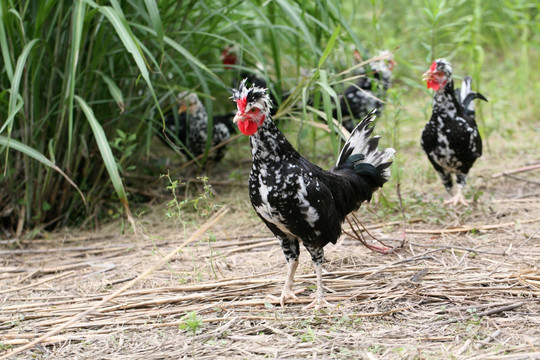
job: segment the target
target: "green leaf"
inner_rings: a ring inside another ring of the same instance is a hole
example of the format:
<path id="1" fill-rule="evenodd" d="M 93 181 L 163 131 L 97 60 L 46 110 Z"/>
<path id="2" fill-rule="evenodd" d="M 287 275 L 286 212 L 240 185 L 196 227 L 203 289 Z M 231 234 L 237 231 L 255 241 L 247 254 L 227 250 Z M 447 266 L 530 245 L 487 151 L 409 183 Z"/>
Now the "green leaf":
<path id="1" fill-rule="evenodd" d="M 0 134 L 11 124 L 12 124 L 14 118 L 19 111 L 20 111 L 24 104 L 23 98 L 18 93 L 17 98 L 18 102 L 16 104 L 14 109 L 12 110 L 10 115 L 9 115 L 4 123 L 0 129 Z"/>
<path id="2" fill-rule="evenodd" d="M 157 4 L 155 0 L 145 0 L 145 4 L 148 12 L 150 16 L 151 23 L 156 33 L 160 48 L 163 53 L 164 49 L 164 36 L 163 27 Z"/>
<path id="3" fill-rule="evenodd" d="M 46 201 L 45 200 L 42 204 L 42 209 L 43 211 L 47 211 L 51 209 L 53 207 Z"/>
<path id="4" fill-rule="evenodd" d="M 215 74 L 205 65 L 201 61 L 191 54 L 188 50 L 178 43 L 169 37 L 164 36 L 165 43 L 169 45 L 175 50 L 183 56 L 184 56 L 187 61 L 195 65 L 206 72 L 213 77 L 216 81 L 221 82 L 221 79 Z M 147 32 L 155 36 L 156 35 L 156 31 L 148 27 L 138 24 L 133 24 L 134 27 L 138 28 Z"/>
<path id="5" fill-rule="evenodd" d="M 142 53 L 134 40 L 132 36 L 131 32 L 126 24 L 122 20 L 118 14 L 113 8 L 107 6 L 103 6 L 98 9 L 102 14 L 106 16 L 115 29 L 116 32 L 123 44 L 127 51 L 132 55 L 134 60 L 137 65 L 142 76 L 147 82 L 151 88 L 151 83 L 149 77 L 149 73 L 144 60 Z"/>
<path id="6" fill-rule="evenodd" d="M 110 7 L 104 6 L 99 7 L 99 11 L 108 18 L 127 51 L 131 54 L 139 70 L 149 89 L 157 108 L 161 115 L 161 109 L 154 89 L 152 84 L 143 54 L 138 44 L 138 39 L 133 34 L 121 10 L 121 9 L 116 10 Z M 87 2 L 96 5 L 90 0 L 86 0 Z M 118 3 L 116 1 L 112 4 Z"/>
<path id="7" fill-rule="evenodd" d="M 35 44 L 40 40 L 34 39 L 25 45 L 21 54 L 18 58 L 14 74 L 12 79 L 8 107 L 7 127 L 8 139 L 7 149 L 5 157 L 5 164 L 8 165 L 9 153 L 9 138 L 11 137 L 11 133 L 13 124 L 13 120 L 15 116 L 22 107 L 17 104 L 17 100 L 20 100 L 19 90 L 21 82 L 24 69 L 26 65 L 26 62 L 30 52 Z M 7 171 L 7 165 L 6 168 Z"/>
<path id="8" fill-rule="evenodd" d="M 0 3 L 0 49 L 2 53 L 2 56 L 4 60 L 4 64 L 8 77 L 11 83 L 13 76 L 13 66 L 9 55 L 10 51 L 7 40 L 5 24 L 4 21 L 3 7 Z"/>
<path id="9" fill-rule="evenodd" d="M 332 103 L 330 97 L 334 98 L 334 103 L 339 103 L 338 98 L 336 93 L 328 83 L 327 72 L 321 69 L 319 72 L 320 76 L 320 80 L 316 83 L 322 88 L 323 104 L 324 108 L 328 125 L 330 129 L 330 137 L 335 157 L 337 157 L 339 152 L 339 146 L 333 121 L 332 110 Z"/>
<path id="10" fill-rule="evenodd" d="M 321 68 L 331 53 L 334 47 L 337 37 L 339 34 L 341 27 L 337 26 L 334 31 L 334 32 L 329 40 L 327 45 L 318 63 L 318 68 Z"/>
<path id="11" fill-rule="evenodd" d="M 29 54 L 33 47 L 40 39 L 35 39 L 26 44 L 22 52 L 17 61 L 17 62 L 11 85 L 10 95 L 8 109 L 8 117 L 12 117 L 14 112 L 17 107 L 17 97 L 19 93 L 19 89 L 24 69 L 27 64 L 26 63 Z M 9 134 L 12 126 L 8 126 L 8 132 Z"/>
<path id="12" fill-rule="evenodd" d="M 78 191 L 85 204 L 86 204 L 86 200 L 82 192 L 72 180 L 56 165 L 50 160 L 38 151 L 14 139 L 10 139 L 4 136 L 0 136 L 0 144 L 7 147 L 9 143 L 11 149 L 18 151 L 36 160 L 58 172 Z"/>
<path id="13" fill-rule="evenodd" d="M 73 101 L 75 89 L 77 68 L 80 50 L 83 26 L 84 26 L 84 19 L 86 10 L 86 6 L 83 2 L 83 0 L 77 0 L 75 3 L 72 18 L 72 29 L 70 53 L 69 76 L 66 96 L 68 103 L 68 148 L 67 146 L 68 162 L 70 157 L 72 147 L 73 131 Z"/>
<path id="14" fill-rule="evenodd" d="M 122 92 L 118 86 L 116 84 L 113 79 L 108 76 L 102 72 L 100 71 L 95 71 L 100 75 L 101 75 L 103 79 L 107 85 L 110 93 L 118 105 L 120 109 L 120 112 L 123 113 L 125 109 L 124 97 L 123 96 Z"/>
<path id="15" fill-rule="evenodd" d="M 92 129 L 92 131 L 111 181 L 118 196 L 124 204 L 128 203 L 127 197 L 118 171 L 118 167 L 113 155 L 108 141 L 101 125 L 96 118 L 93 111 L 83 99 L 77 95 L 74 96 L 83 111 Z"/>
<path id="16" fill-rule="evenodd" d="M 318 49 L 314 41 L 313 36 L 311 32 L 308 28 L 306 24 L 300 17 L 298 13 L 300 11 L 292 6 L 291 7 L 291 3 L 285 0 L 276 0 L 276 1 L 282 9 L 284 13 L 288 16 L 293 25 L 297 26 L 304 35 L 304 40 L 306 40 L 309 46 L 313 51 L 317 52 Z"/>

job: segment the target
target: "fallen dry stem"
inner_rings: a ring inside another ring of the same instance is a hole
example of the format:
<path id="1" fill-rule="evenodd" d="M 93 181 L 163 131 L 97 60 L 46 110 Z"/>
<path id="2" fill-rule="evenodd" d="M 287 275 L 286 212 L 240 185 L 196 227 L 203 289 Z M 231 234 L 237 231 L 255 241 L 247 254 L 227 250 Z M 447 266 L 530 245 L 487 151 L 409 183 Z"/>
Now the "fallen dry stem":
<path id="1" fill-rule="evenodd" d="M 177 255 L 179 251 L 189 244 L 196 240 L 208 230 L 229 211 L 227 207 L 223 207 L 198 229 L 185 241 L 180 245 L 164 257 L 157 263 L 149 269 L 113 293 L 105 297 L 99 302 L 85 311 L 75 316 L 70 320 L 58 327 L 54 328 L 45 334 L 25 345 L 15 349 L 0 357 L 0 360 L 6 359 L 21 352 L 29 349 L 50 337 L 57 334 L 67 327 L 72 325 L 81 319 L 95 311 L 103 305 L 113 299 L 132 286 L 163 266 L 175 256 Z"/>
<path id="2" fill-rule="evenodd" d="M 540 169 L 540 164 L 535 164 L 531 165 L 514 169 L 502 172 L 496 173 L 492 175 L 492 178 L 497 178 L 505 175 L 518 173 L 531 171 L 533 170 Z"/>

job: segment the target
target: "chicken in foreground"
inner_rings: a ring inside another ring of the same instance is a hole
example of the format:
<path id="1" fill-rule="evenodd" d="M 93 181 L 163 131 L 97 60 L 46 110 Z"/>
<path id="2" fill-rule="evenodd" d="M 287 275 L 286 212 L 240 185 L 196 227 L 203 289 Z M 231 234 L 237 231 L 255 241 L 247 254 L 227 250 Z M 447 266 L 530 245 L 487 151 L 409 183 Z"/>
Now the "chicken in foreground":
<path id="1" fill-rule="evenodd" d="M 178 108 L 176 112 L 171 111 L 165 115 L 165 132 L 167 136 L 173 143 L 180 142 L 179 146 L 183 153 L 190 157 L 196 157 L 204 153 L 208 136 L 207 132 L 208 126 L 208 115 L 206 110 L 196 93 L 181 92 L 178 96 Z M 213 127 L 211 147 L 215 146 L 227 140 L 235 133 L 235 129 L 232 119 L 235 114 L 228 114 L 226 115 L 213 117 Z M 208 159 L 218 163 L 225 155 L 227 147 L 223 146 L 208 155 Z"/>
<path id="2" fill-rule="evenodd" d="M 369 126 L 374 120 L 374 111 L 367 116 L 354 130 L 342 150 L 334 167 L 326 171 L 311 163 L 299 154 L 272 121 L 270 113 L 272 105 L 266 89 L 255 86 L 247 88 L 244 79 L 238 89 L 233 90 L 233 100 L 237 103 L 238 111 L 233 121 L 237 124 L 242 133 L 249 136 L 253 159 L 252 167 L 249 179 L 249 194 L 251 202 L 257 214 L 278 239 L 287 261 L 287 277 L 279 301 L 283 307 L 286 300 L 297 299 L 292 289 L 294 276 L 298 263 L 301 241 L 311 256 L 317 279 L 316 298 L 305 309 L 329 304 L 324 298 L 322 280 L 323 247 L 329 243 L 336 243 L 342 231 L 341 226 L 347 214 L 358 209 L 363 201 L 370 201 L 374 191 L 380 187 L 388 180 L 395 151 L 391 147 L 381 151 L 377 149 L 379 137 L 370 137 L 374 127 Z"/>
<path id="3" fill-rule="evenodd" d="M 452 174 L 456 175 L 457 193 L 443 204 L 455 206 L 459 204 L 468 205 L 463 194 L 467 176 L 474 163 L 482 154 L 482 141 L 475 120 L 475 114 L 473 100 L 478 98 L 487 101 L 484 96 L 471 90 L 471 76 L 466 76 L 463 81 L 461 89 L 454 90 L 451 65 L 446 59 L 436 59 L 432 64 L 430 68 L 424 75 L 424 79 L 427 83 L 427 87 L 434 90 L 432 115 L 422 133 L 421 144 L 431 163 L 439 175 L 448 193 L 452 195 L 453 182 Z"/>

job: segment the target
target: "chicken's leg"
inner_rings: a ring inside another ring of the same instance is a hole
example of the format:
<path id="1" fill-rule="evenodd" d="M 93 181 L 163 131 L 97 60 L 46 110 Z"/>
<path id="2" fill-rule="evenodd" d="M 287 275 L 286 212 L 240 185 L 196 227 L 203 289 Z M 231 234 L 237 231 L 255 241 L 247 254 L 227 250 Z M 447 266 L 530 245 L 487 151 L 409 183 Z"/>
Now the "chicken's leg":
<path id="1" fill-rule="evenodd" d="M 284 306 L 285 301 L 289 299 L 298 300 L 292 289 L 294 281 L 294 276 L 299 263 L 298 259 L 290 259 L 287 263 L 288 268 L 287 273 L 287 277 L 279 300 L 282 307 Z"/>
<path id="2" fill-rule="evenodd" d="M 314 263 L 317 279 L 317 288 L 315 297 L 314 301 L 309 304 L 302 309 L 305 310 L 312 308 L 316 308 L 314 309 L 317 310 L 321 308 L 321 306 L 332 307 L 332 305 L 326 301 L 324 297 L 322 279 L 322 263 Z"/>
<path id="3" fill-rule="evenodd" d="M 298 259 L 299 255 L 299 243 L 298 239 L 290 237 L 284 236 L 278 236 L 279 241 L 287 261 L 287 277 L 280 297 L 278 298 L 272 295 L 268 295 L 268 297 L 275 300 L 279 300 L 280 306 L 284 306 L 286 300 L 292 299 L 297 301 L 297 298 L 292 289 L 294 281 L 294 276 L 299 263 Z"/>

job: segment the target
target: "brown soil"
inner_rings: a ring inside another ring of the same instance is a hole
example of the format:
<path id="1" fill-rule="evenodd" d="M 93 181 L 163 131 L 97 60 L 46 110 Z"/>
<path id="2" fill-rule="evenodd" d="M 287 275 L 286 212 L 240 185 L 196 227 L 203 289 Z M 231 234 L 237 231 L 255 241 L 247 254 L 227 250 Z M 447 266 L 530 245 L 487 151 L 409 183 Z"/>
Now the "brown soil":
<path id="1" fill-rule="evenodd" d="M 164 266 L 159 266 L 165 257 L 203 225 L 206 219 L 190 213 L 186 228 L 163 215 L 165 204 L 156 205 L 140 219 L 140 236 L 118 234 L 118 224 L 109 225 L 96 232 L 63 231 L 32 240 L 4 241 L 0 253 L 0 356 L 5 355 L 95 306 L 92 312 L 36 346 L 17 354 L 16 358 L 93 359 L 158 359 L 171 358 L 222 359 L 291 358 L 332 359 L 540 359 L 540 211 L 538 170 L 493 177 L 497 172 L 530 164 L 539 159 L 530 151 L 510 166 L 499 160 L 498 154 L 486 154 L 473 173 L 468 194 L 479 197 L 469 208 L 443 209 L 441 184 L 429 174 L 402 190 L 403 208 L 407 221 L 403 222 L 399 206 L 383 213 L 380 196 L 357 214 L 375 237 L 396 248 L 389 256 L 372 252 L 348 236 L 343 236 L 336 246 L 327 246 L 324 281 L 328 301 L 336 307 L 318 311 L 302 309 L 313 293 L 314 277 L 308 254 L 303 250 L 295 284 L 299 301 L 282 307 L 265 295 L 279 295 L 285 276 L 285 261 L 277 242 L 251 210 L 243 185 L 247 170 L 241 170 L 238 180 L 216 181 L 216 203 L 226 204 L 230 211 L 207 233 L 174 255 Z M 396 185 L 388 184 L 385 195 L 396 200 Z M 195 319 L 193 330 L 185 329 L 190 311 Z M 101 300 L 128 285 L 127 289 L 105 303 Z M 136 278 L 154 267 L 159 268 L 141 278 Z"/>

